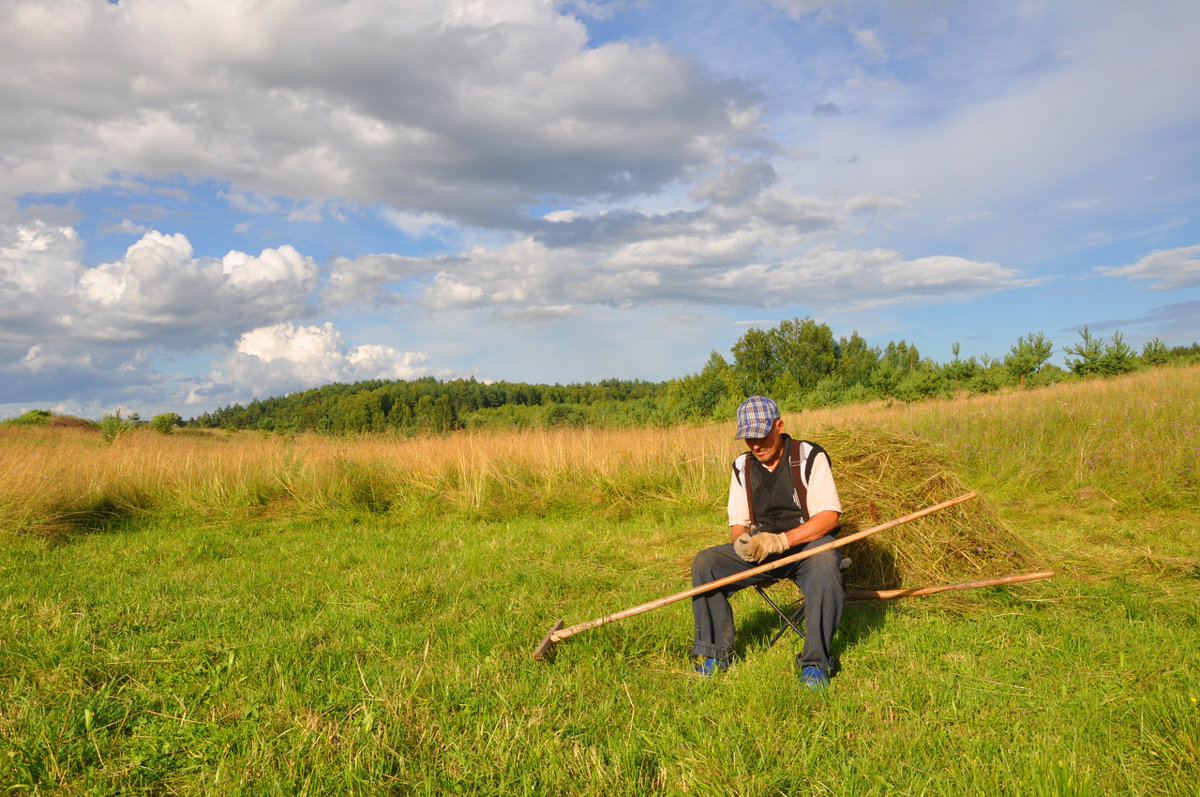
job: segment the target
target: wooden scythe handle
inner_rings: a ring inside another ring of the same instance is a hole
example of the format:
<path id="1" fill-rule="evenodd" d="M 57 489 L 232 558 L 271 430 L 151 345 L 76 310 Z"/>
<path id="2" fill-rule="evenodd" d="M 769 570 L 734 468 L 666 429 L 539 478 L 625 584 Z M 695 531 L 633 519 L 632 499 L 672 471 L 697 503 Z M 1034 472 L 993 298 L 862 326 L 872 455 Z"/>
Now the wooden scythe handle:
<path id="1" fill-rule="evenodd" d="M 1055 571 L 1041 571 L 1031 573 L 1010 575 L 958 583 L 921 588 L 880 590 L 863 590 L 847 591 L 846 600 L 888 599 L 934 594 L 942 592 L 964 590 L 1051 578 L 1055 575 Z"/>
<path id="2" fill-rule="evenodd" d="M 934 513 L 976 497 L 976 493 L 972 491 L 954 498 L 925 508 L 899 518 L 838 539 L 832 542 L 785 557 L 730 576 L 700 585 L 684 591 L 569 627 L 555 630 L 547 638 L 552 645 L 583 631 L 656 609 L 742 580 L 746 578 L 794 563 Z"/>

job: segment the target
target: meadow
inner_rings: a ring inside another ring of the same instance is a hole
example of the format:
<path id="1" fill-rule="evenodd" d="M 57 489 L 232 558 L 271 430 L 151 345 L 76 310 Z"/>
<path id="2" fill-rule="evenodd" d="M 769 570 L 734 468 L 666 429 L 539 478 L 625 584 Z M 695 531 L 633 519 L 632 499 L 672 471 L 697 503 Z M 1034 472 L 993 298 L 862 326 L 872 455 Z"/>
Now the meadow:
<path id="1" fill-rule="evenodd" d="M 804 692 L 792 667 L 798 639 L 768 645 L 778 621 L 752 590 L 738 594 L 739 659 L 724 676 L 707 680 L 690 675 L 691 615 L 686 601 L 565 639 L 549 664 L 529 657 L 556 619 L 576 623 L 686 589 L 693 553 L 727 538 L 723 513 L 730 461 L 739 451 L 730 424 L 635 430 L 570 429 L 420 438 L 134 431 L 109 443 L 88 429 L 0 428 L 0 787 L 10 793 L 785 794 L 1200 794 L 1200 366 L 1170 366 L 1108 379 L 915 404 L 876 403 L 786 415 L 787 428 L 830 449 L 850 528 L 899 516 L 940 495 L 970 488 L 980 494 L 970 507 L 878 535 L 879 544 L 854 551 L 848 587 L 924 586 L 967 576 L 1054 569 L 1048 581 L 898 600 L 850 602 L 834 647 L 843 667 L 827 692 Z M 796 590 L 781 583 L 772 593 L 788 601 Z"/>

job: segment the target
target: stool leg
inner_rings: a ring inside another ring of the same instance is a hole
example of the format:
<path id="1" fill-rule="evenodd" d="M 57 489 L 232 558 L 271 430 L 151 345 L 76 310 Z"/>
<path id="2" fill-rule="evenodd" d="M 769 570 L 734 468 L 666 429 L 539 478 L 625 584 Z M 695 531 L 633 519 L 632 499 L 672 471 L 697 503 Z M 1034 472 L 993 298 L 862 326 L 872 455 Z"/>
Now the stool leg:
<path id="1" fill-rule="evenodd" d="M 768 648 L 774 645 L 786 630 L 789 627 L 803 638 L 804 632 L 797 626 L 795 620 L 803 609 L 803 605 L 790 616 L 783 611 L 770 597 L 760 585 L 754 585 L 755 589 L 772 608 L 779 615 L 786 625 L 777 632 L 768 645 Z"/>

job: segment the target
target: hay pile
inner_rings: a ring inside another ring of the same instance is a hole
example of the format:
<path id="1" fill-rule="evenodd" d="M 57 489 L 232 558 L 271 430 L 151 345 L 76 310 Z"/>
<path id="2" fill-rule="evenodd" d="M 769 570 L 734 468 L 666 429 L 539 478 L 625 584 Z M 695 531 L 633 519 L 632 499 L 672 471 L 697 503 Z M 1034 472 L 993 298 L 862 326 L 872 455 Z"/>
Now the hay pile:
<path id="1" fill-rule="evenodd" d="M 846 573 L 847 588 L 887 589 L 921 587 L 972 579 L 1007 575 L 1029 568 L 1030 547 L 1007 526 L 981 496 L 969 501 L 850 544 L 844 549 L 854 562 Z M 823 430 L 815 440 L 829 452 L 843 507 L 842 537 L 972 491 L 970 486 L 960 480 L 947 452 L 921 439 L 870 427 L 852 427 Z"/>

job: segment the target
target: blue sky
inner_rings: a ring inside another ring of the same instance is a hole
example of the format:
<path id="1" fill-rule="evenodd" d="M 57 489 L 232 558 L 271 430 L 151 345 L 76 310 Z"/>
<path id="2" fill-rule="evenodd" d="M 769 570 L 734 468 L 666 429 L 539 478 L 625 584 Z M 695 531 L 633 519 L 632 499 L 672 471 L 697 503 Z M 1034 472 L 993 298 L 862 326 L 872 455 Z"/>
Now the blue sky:
<path id="1" fill-rule="evenodd" d="M 392 2 L 388 0 L 7 0 L 0 54 L 0 418 L 37 407 L 93 417 L 113 411 L 194 415 L 216 407 L 339 381 L 422 377 L 569 383 L 611 378 L 662 380 L 697 372 L 713 350 L 725 354 L 748 327 L 808 316 L 879 345 L 902 338 L 943 363 L 957 340 L 965 355 L 1001 357 L 1028 332 L 1044 332 L 1062 353 L 1084 325 L 1102 337 L 1119 330 L 1135 348 L 1156 336 L 1172 346 L 1200 340 L 1200 6 L 1194 2 L 824 2 L 817 0 L 694 2 Z"/>

